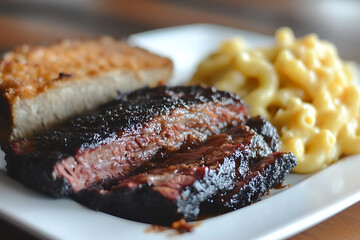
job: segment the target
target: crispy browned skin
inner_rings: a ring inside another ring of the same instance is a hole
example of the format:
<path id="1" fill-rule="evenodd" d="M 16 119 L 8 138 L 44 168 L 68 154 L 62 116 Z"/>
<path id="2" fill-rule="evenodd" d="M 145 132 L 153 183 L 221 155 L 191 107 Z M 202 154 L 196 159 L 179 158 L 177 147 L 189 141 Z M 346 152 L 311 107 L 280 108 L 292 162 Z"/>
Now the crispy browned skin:
<path id="1" fill-rule="evenodd" d="M 130 70 L 137 70 L 162 66 L 172 66 L 171 60 L 152 54 L 144 49 L 130 47 L 127 43 L 117 41 L 109 37 L 103 37 L 96 40 L 89 40 L 85 41 L 73 40 L 74 41 L 65 40 L 50 46 L 40 46 L 30 47 L 25 45 L 16 49 L 15 51 L 6 53 L 0 63 L 0 91 L 9 102 L 18 96 L 22 98 L 35 96 L 46 89 L 63 81 L 70 81 L 76 78 L 98 75 L 105 72 L 117 69 Z"/>

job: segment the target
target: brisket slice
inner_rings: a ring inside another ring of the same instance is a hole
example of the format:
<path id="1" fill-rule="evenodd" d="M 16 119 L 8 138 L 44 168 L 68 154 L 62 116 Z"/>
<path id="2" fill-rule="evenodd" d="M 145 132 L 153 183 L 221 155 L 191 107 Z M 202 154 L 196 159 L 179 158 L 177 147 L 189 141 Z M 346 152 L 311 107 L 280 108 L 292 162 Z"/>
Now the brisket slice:
<path id="1" fill-rule="evenodd" d="M 278 153 L 278 136 L 273 126 L 261 118 L 256 118 L 248 120 L 248 125 L 253 126 L 253 129 L 245 125 L 230 128 L 222 133 L 208 137 L 207 141 L 191 147 L 185 146 L 180 150 L 161 160 L 152 160 L 135 171 L 132 176 L 127 177 L 107 186 L 94 186 L 75 195 L 76 200 L 94 209 L 102 211 L 118 216 L 133 220 L 156 224 L 169 225 L 174 221 L 183 218 L 188 221 L 195 220 L 201 215 L 222 213 L 242 207 L 258 200 L 268 189 L 281 182 L 286 174 L 296 165 L 296 159 L 292 153 Z"/>
<path id="2" fill-rule="evenodd" d="M 175 87 L 171 88 L 163 86 L 152 89 L 145 88 L 120 97 L 116 100 L 92 113 L 78 117 L 66 124 L 54 130 L 47 131 L 32 137 L 15 141 L 5 147 L 8 174 L 34 189 L 57 197 L 71 194 L 84 189 L 96 183 L 122 178 L 144 163 L 159 155 L 165 155 L 177 150 L 185 143 L 203 142 L 208 136 L 219 133 L 227 127 L 242 124 L 246 118 L 246 108 L 243 102 L 235 95 L 210 88 L 194 87 Z"/>

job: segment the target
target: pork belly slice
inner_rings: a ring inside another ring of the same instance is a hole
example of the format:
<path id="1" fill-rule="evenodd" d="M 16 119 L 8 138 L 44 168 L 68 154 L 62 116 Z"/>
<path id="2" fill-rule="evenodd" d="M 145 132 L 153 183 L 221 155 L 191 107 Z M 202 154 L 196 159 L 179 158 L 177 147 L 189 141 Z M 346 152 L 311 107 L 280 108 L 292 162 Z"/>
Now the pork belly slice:
<path id="1" fill-rule="evenodd" d="M 160 83 L 168 80 L 172 72 L 172 63 L 170 59 L 159 56 L 142 49 L 130 46 L 125 42 L 117 41 L 109 37 L 102 37 L 94 40 L 66 40 L 47 46 L 23 46 L 5 54 L 0 61 L 0 126 L 0 144 L 12 140 L 30 136 L 42 130 L 50 128 L 57 124 L 85 111 L 92 110 L 105 103 L 110 101 L 117 95 L 118 91 L 129 91 L 146 86 L 156 86 Z"/>
<path id="2" fill-rule="evenodd" d="M 286 174 L 296 165 L 296 159 L 292 153 L 284 153 L 276 152 L 278 136 L 274 128 L 261 118 L 249 120 L 249 125 L 258 126 L 253 129 L 245 125 L 231 128 L 220 134 L 208 137 L 207 142 L 188 148 L 183 148 L 178 152 L 171 155 L 163 161 L 152 161 L 137 169 L 135 175 L 122 179 L 115 183 L 108 186 L 98 186 L 78 193 L 75 197 L 78 201 L 94 209 L 129 219 L 154 224 L 169 225 L 173 222 L 182 218 L 188 221 L 197 220 L 200 215 L 219 214 L 245 206 L 257 201 L 268 189 L 281 182 Z M 274 134 L 272 139 L 268 133 Z"/>
<path id="3" fill-rule="evenodd" d="M 25 184 L 35 189 L 53 196 L 64 196 L 84 189 L 96 183 L 110 181 L 121 178 L 127 175 L 145 162 L 150 160 L 156 156 L 167 154 L 177 150 L 185 143 L 193 143 L 205 141 L 208 136 L 219 133 L 225 128 L 242 124 L 246 117 L 246 108 L 243 102 L 235 95 L 210 88 L 194 87 L 175 87 L 171 88 L 163 86 L 151 89 L 144 88 L 127 95 L 120 96 L 118 100 L 104 106 L 94 113 L 78 117 L 67 124 L 54 130 L 44 132 L 33 137 L 23 139 L 13 142 L 5 148 L 8 173 Z"/>

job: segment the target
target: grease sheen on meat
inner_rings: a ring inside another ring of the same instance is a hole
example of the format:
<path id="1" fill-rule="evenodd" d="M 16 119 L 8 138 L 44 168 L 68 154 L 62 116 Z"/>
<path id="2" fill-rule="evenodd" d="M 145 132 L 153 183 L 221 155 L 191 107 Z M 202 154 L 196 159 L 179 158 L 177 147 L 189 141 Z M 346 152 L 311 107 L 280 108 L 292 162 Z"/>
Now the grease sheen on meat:
<path id="1" fill-rule="evenodd" d="M 120 97 L 113 102 L 102 107 L 96 112 L 81 116 L 54 130 L 46 131 L 33 137 L 18 140 L 5 147 L 8 173 L 32 188 L 54 196 L 63 196 L 80 191 L 94 184 L 121 178 L 128 175 L 139 166 L 157 156 L 178 150 L 185 143 L 193 143 L 205 141 L 207 137 L 219 133 L 230 126 L 237 126 L 243 123 L 246 117 L 246 108 L 243 102 L 235 95 L 210 88 L 204 88 L 196 87 L 159 87 L 151 89 L 145 88 Z"/>

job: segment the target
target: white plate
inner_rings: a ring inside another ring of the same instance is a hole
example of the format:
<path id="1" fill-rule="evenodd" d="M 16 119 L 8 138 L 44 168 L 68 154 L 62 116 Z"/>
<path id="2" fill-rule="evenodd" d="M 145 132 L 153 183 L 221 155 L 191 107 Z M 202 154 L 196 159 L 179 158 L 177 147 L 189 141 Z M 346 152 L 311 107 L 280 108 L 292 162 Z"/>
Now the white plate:
<path id="1" fill-rule="evenodd" d="M 342 160 L 335 164 L 313 175 L 301 175 L 291 174 L 286 177 L 285 184 L 291 183 L 291 188 L 273 191 L 270 196 L 257 203 L 239 210 L 203 221 L 192 233 L 174 236 L 169 239 L 276 239 L 288 237 L 309 227 L 329 217 L 360 200 L 360 156 L 353 156 Z M 88 209 L 69 199 L 51 199 L 26 188 L 6 175 L 3 152 L 0 151 L 0 181 L 0 215 L 6 219 L 41 237 L 61 239 L 150 239 L 167 239 L 174 232 L 150 233 L 145 232 L 149 225 L 126 220 Z M 198 24 L 157 30 L 133 35 L 129 39 L 132 44 L 141 46 L 165 56 L 172 58 L 175 64 L 175 73 L 171 83 L 178 84 L 190 78 L 198 62 L 216 48 L 221 40 L 238 35 L 246 39 L 254 45 L 261 45 L 268 44 L 272 41 L 270 37 L 226 27 L 202 24 Z"/>

